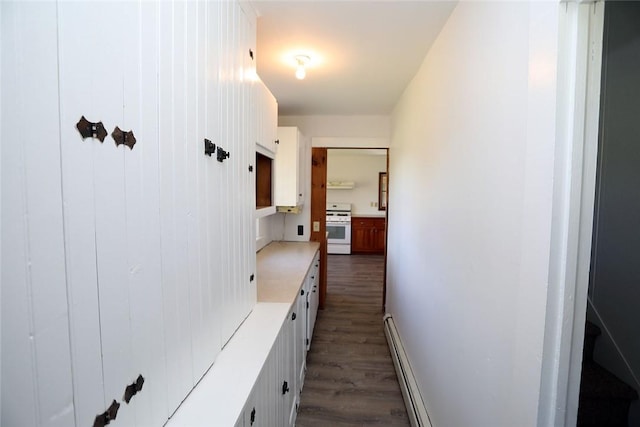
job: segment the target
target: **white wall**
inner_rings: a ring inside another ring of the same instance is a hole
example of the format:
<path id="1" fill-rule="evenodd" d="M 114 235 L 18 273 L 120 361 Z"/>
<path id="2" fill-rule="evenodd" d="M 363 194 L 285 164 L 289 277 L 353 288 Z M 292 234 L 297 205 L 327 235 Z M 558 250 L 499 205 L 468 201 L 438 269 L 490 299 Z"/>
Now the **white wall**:
<path id="1" fill-rule="evenodd" d="M 345 137 L 358 138 L 362 137 L 377 138 L 388 138 L 390 134 L 390 116 L 329 116 L 318 115 L 314 116 L 280 116 L 278 120 L 278 126 L 297 126 L 303 134 L 310 138 L 319 137 Z"/>
<path id="2" fill-rule="evenodd" d="M 353 181 L 355 184 L 353 189 L 327 189 L 327 202 L 352 203 L 352 214 L 357 215 L 371 215 L 384 216 L 385 212 L 378 210 L 378 195 L 379 173 L 386 171 L 387 155 L 367 154 L 365 150 L 353 150 L 329 149 L 327 157 L 327 181 Z M 370 205 L 375 202 L 375 206 Z"/>
<path id="3" fill-rule="evenodd" d="M 555 115 L 555 74 L 558 15 L 557 3 L 497 3 L 465 2 L 458 5 L 393 112 L 389 175 L 388 311 L 394 316 L 424 397 L 434 426 L 536 426 L 539 395 L 549 256 Z"/>

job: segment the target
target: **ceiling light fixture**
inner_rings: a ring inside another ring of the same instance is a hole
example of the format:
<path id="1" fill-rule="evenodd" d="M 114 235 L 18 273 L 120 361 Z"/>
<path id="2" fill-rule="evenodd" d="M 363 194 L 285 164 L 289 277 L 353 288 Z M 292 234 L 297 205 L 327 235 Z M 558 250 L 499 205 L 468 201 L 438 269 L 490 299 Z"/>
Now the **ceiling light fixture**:
<path id="1" fill-rule="evenodd" d="M 305 78 L 306 76 L 306 70 L 305 68 L 309 61 L 310 61 L 310 57 L 307 55 L 297 55 L 296 54 L 295 59 L 297 63 L 297 69 L 295 75 L 297 79 L 301 80 Z"/>

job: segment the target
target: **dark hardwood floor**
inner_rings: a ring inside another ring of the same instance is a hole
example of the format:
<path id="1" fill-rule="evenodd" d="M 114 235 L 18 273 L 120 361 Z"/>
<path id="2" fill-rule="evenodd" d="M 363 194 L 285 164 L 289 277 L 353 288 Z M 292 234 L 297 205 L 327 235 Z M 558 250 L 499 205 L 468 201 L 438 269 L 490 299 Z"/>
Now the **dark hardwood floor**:
<path id="1" fill-rule="evenodd" d="M 315 426 L 366 426 L 373 425 L 396 426 L 410 426 L 383 329 L 382 296 L 383 257 L 376 255 L 329 255 L 327 294 L 325 309 L 319 312 L 311 348 L 307 358 L 307 370 L 296 426 L 300 427 Z"/>

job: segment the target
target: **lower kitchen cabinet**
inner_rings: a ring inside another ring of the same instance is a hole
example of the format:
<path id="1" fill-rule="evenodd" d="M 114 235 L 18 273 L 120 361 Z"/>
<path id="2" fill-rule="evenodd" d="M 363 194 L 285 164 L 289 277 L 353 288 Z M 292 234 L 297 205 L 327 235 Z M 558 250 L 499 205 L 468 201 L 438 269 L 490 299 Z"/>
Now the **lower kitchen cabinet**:
<path id="1" fill-rule="evenodd" d="M 351 249 L 352 253 L 369 254 L 383 254 L 385 246 L 385 235 L 386 219 L 383 217 L 356 217 L 352 217 L 351 226 L 352 233 L 351 240 Z"/>
<path id="2" fill-rule="evenodd" d="M 313 261 L 309 272 L 306 278 L 305 283 L 307 290 L 307 302 L 306 306 L 307 312 L 306 319 L 307 317 L 306 328 L 306 350 L 308 351 L 310 347 L 318 311 L 319 303 L 319 253 L 317 253 Z"/>

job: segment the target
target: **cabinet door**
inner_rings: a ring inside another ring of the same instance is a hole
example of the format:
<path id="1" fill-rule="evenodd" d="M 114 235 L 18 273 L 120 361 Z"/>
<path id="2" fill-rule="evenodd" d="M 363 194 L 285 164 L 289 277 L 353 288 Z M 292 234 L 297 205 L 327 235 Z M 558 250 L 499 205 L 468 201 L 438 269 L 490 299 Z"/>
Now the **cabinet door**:
<path id="1" fill-rule="evenodd" d="M 278 147 L 276 143 L 277 138 L 277 116 L 278 108 L 276 99 L 261 79 L 257 79 L 254 92 L 256 97 L 258 124 L 257 144 L 264 148 L 274 155 L 277 151 Z"/>
<path id="2" fill-rule="evenodd" d="M 296 395 L 296 404 L 299 405 L 300 393 L 303 387 L 305 371 L 306 369 L 306 291 L 303 286 L 297 300 L 297 310 L 298 316 L 296 320 L 295 345 L 296 359 L 295 358 L 297 376 L 296 381 L 297 390 Z"/>
<path id="3" fill-rule="evenodd" d="M 64 218 L 62 205 L 60 136 L 62 127 L 76 137 L 75 124 L 81 116 L 74 117 L 75 121 L 60 123 L 58 93 L 58 71 L 56 14 L 58 6 L 53 2 L 0 2 L 0 50 L 2 54 L 2 103 L 0 125 L 2 145 L 2 285 L 2 411 L 0 424 L 4 426 L 36 426 L 40 421 L 47 426 L 74 426 L 74 411 L 79 403 L 89 409 L 83 418 L 85 425 L 91 425 L 97 409 L 104 408 L 100 355 L 97 293 L 95 285 L 95 269 L 84 269 L 69 276 L 70 267 L 65 261 L 65 250 L 69 250 L 63 229 Z M 86 301 L 77 298 L 78 306 L 68 309 L 67 301 L 78 295 L 67 295 L 67 287 L 78 292 L 84 287 L 88 293 Z M 81 245 L 73 246 L 74 259 L 85 258 L 90 264 L 95 258 L 94 252 L 83 253 Z M 87 314 L 84 330 L 72 320 L 73 314 Z M 70 352 L 70 342 L 78 343 L 79 339 L 84 339 L 84 351 Z M 80 234 L 76 237 L 90 246 L 94 237 Z M 83 379 L 81 384 L 72 383 L 72 372 Z M 85 395 L 72 400 L 73 392 L 84 391 Z M 79 137 L 74 141 L 76 147 L 83 144 Z"/>
<path id="4" fill-rule="evenodd" d="M 299 130 L 295 127 L 278 127 L 277 131 L 279 143 L 278 152 L 275 159 L 275 202 L 276 206 L 298 206 L 302 197 L 300 189 L 300 165 L 299 142 Z"/>
<path id="5" fill-rule="evenodd" d="M 354 219 L 352 222 L 352 235 L 351 248 L 353 253 L 370 252 L 372 245 L 372 238 L 373 228 L 367 221 L 358 219 Z"/>
<path id="6" fill-rule="evenodd" d="M 374 218 L 354 217 L 352 220 L 352 253 L 373 253 L 382 254 L 384 251 L 385 235 L 385 218 Z"/>
<path id="7" fill-rule="evenodd" d="M 375 242 L 374 249 L 375 247 L 375 252 L 380 254 L 384 253 L 385 247 L 385 219 L 379 220 L 375 229 L 376 230 L 375 235 Z"/>

